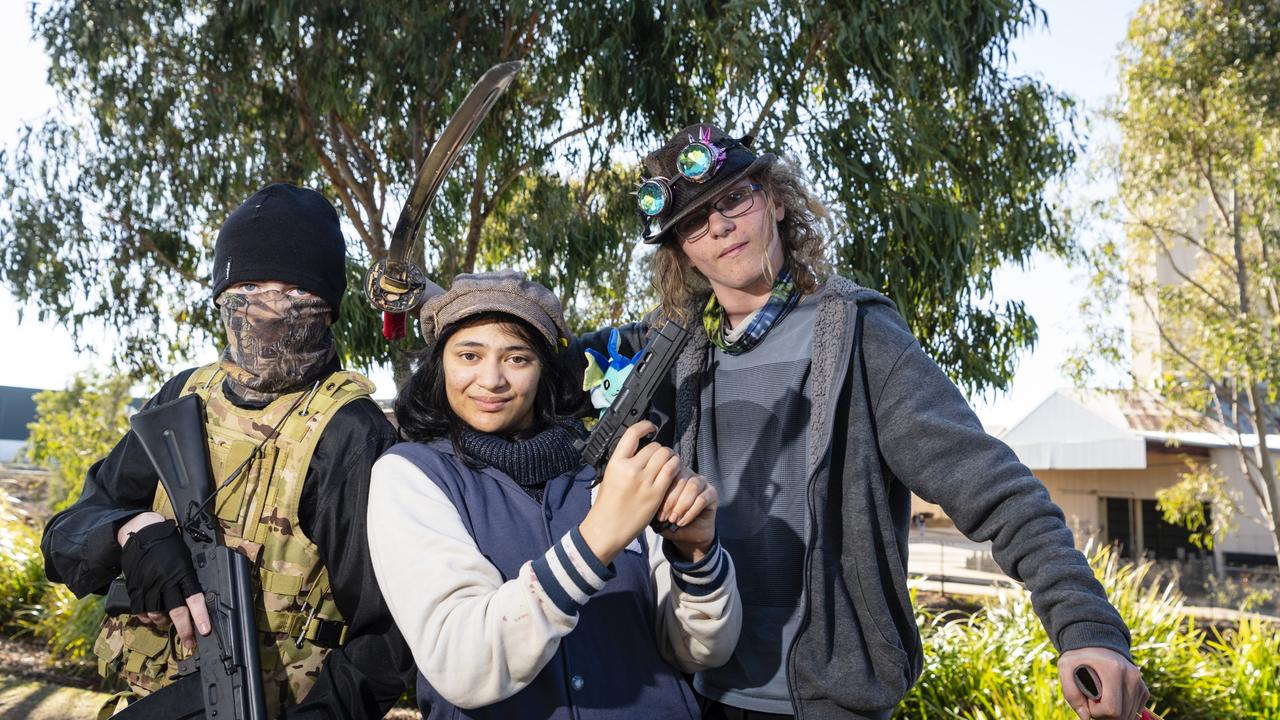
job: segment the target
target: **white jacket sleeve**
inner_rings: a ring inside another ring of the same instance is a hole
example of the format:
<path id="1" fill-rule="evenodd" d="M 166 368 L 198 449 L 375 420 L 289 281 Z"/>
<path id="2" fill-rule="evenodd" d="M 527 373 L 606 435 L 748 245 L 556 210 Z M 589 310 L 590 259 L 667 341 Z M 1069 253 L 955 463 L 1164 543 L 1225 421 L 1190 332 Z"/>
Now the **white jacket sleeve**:
<path id="1" fill-rule="evenodd" d="M 580 607 L 614 575 L 592 554 L 576 529 L 558 541 L 545 555 L 522 566 L 517 577 L 504 583 L 497 569 L 482 554 L 446 494 L 411 462 L 397 455 L 385 455 L 373 465 L 368 512 L 369 545 L 376 578 L 393 617 L 411 649 L 419 669 L 439 694 L 460 708 L 482 707 L 506 699 L 528 685 L 557 651 L 560 639 L 575 628 Z"/>
<path id="2" fill-rule="evenodd" d="M 650 529 L 646 529 L 645 538 L 649 548 L 650 573 L 655 594 L 658 645 L 665 658 L 683 671 L 690 673 L 722 665 L 728 661 L 738 641 L 742 622 L 742 609 L 732 560 L 717 540 L 709 553 L 696 563 L 680 559 L 673 546 Z"/>

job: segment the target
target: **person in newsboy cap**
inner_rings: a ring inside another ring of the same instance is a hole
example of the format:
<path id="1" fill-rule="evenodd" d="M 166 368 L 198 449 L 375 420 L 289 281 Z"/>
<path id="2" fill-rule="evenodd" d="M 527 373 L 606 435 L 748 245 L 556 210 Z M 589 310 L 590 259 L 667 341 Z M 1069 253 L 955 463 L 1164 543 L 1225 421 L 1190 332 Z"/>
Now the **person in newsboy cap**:
<path id="1" fill-rule="evenodd" d="M 458 275 L 447 292 L 428 301 L 419 312 L 427 350 L 397 399 L 396 415 L 406 442 L 394 447 L 375 465 L 370 496 L 369 542 L 379 585 L 413 651 L 419 671 L 416 696 L 424 717 L 634 719 L 695 717 L 699 710 L 681 674 L 724 663 L 738 638 L 741 611 L 731 562 L 714 538 L 716 494 L 704 478 L 682 472 L 680 458 L 658 443 L 640 444 L 653 425 L 639 421 L 620 438 L 601 476 L 581 456 L 582 421 L 570 415 L 580 382 L 561 363 L 568 337 L 559 301 L 549 290 L 514 271 Z M 667 520 L 660 533 L 649 524 Z"/>

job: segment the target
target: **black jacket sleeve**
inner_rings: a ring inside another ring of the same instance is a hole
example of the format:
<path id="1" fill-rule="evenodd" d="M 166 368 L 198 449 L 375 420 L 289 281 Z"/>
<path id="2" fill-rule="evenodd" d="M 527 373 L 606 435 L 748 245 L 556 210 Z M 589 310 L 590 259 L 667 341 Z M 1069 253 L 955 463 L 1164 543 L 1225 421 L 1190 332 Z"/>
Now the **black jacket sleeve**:
<path id="1" fill-rule="evenodd" d="M 286 710 L 283 717 L 294 719 L 382 718 L 416 676 L 412 656 L 392 618 L 376 582 L 367 542 L 366 518 L 371 467 L 378 457 L 398 439 L 395 430 L 374 402 L 360 399 L 343 407 L 330 421 L 313 455 L 300 500 L 299 519 L 303 532 L 317 545 L 328 572 L 334 601 L 349 625 L 344 645 L 328 653 L 316 683 L 300 704 Z"/>
<path id="2" fill-rule="evenodd" d="M 112 580 L 120 574 L 120 549 L 115 537 L 118 527 L 136 514 L 150 509 L 159 480 L 158 475 L 134 433 L 130 430 L 116 445 L 105 458 L 94 464 L 87 473 L 81 495 L 74 504 L 50 518 L 46 524 L 41 544 L 48 580 L 65 584 L 79 597 L 91 594 L 104 594 Z M 168 381 L 144 408 L 172 400 L 180 395 L 184 382 L 193 370 L 186 370 Z"/>

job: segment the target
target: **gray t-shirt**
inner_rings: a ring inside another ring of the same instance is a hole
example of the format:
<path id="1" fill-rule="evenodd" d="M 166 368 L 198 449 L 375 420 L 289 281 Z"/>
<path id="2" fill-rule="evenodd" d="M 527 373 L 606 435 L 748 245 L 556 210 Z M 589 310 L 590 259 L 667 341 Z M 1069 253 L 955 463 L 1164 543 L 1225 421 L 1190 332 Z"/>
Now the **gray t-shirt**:
<path id="1" fill-rule="evenodd" d="M 741 638 L 731 660 L 722 667 L 697 674 L 694 687 L 705 696 L 736 707 L 767 713 L 789 714 L 793 712 L 786 676 L 785 658 L 800 619 L 806 522 L 805 491 L 810 410 L 810 354 L 817 297 L 806 297 L 772 329 L 756 347 L 739 355 L 729 355 L 712 346 L 708 367 L 702 376 L 696 469 L 716 485 L 721 497 L 716 524 L 721 542 L 734 561 L 744 612 Z"/>

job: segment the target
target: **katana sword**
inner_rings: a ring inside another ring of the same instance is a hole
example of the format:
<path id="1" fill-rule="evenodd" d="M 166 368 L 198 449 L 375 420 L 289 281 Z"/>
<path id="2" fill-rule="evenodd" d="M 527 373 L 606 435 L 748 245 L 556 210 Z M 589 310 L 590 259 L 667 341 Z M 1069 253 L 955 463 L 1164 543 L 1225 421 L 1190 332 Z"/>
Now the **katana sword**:
<path id="1" fill-rule="evenodd" d="M 411 259 L 410 255 L 421 229 L 425 216 L 446 175 L 481 122 L 501 95 L 506 91 L 523 62 L 512 61 L 495 65 L 481 76 L 453 115 L 421 166 L 410 193 L 394 228 L 388 254 L 370 267 L 365 278 L 365 293 L 374 309 L 393 314 L 411 312 L 423 302 L 428 291 L 442 292 Z"/>

